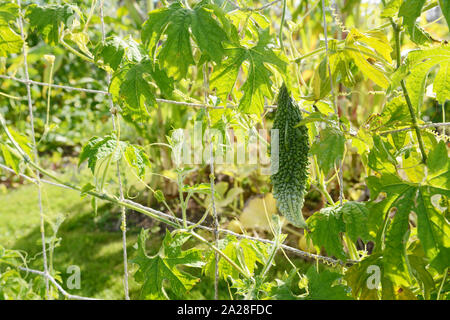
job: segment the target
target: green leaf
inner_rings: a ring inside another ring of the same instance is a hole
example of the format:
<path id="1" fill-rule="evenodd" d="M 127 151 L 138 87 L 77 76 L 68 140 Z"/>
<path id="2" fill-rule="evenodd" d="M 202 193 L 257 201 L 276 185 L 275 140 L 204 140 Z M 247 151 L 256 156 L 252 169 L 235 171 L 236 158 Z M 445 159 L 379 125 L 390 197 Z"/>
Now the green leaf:
<path id="1" fill-rule="evenodd" d="M 317 122 L 325 122 L 331 124 L 333 124 L 333 121 L 329 119 L 329 117 L 324 114 L 320 112 L 313 112 L 309 114 L 298 123 L 295 127 L 298 127 L 304 125 L 308 123 Z"/>
<path id="2" fill-rule="evenodd" d="M 345 279 L 347 283 L 352 289 L 352 296 L 360 300 L 379 300 L 380 298 L 383 300 L 390 300 L 413 299 L 417 296 L 411 293 L 410 287 L 400 286 L 392 282 L 390 278 L 386 274 L 385 267 L 383 261 L 383 256 L 378 253 L 372 253 L 357 264 L 355 264 L 348 269 L 345 275 Z M 379 289 L 383 289 L 380 297 Z"/>
<path id="3" fill-rule="evenodd" d="M 182 266 L 198 268 L 203 265 L 201 250 L 193 248 L 184 251 L 180 248 L 191 236 L 186 233 L 178 233 L 173 236 L 167 231 L 161 247 L 159 251 L 155 256 L 147 256 L 145 243 L 148 237 L 148 230 L 142 230 L 138 238 L 138 243 L 137 256 L 131 262 L 138 265 L 139 269 L 135 274 L 136 281 L 143 284 L 141 291 L 141 298 L 152 300 L 156 300 L 170 299 L 165 289 L 166 284 L 177 298 L 186 297 L 187 293 L 200 279 L 186 272 L 179 269 L 178 266 Z"/>
<path id="4" fill-rule="evenodd" d="M 368 164 L 370 168 L 379 172 L 383 172 L 396 173 L 396 168 L 397 162 L 395 157 L 393 154 L 393 148 L 391 144 L 376 134 L 373 138 L 374 143 L 368 157 Z"/>
<path id="5" fill-rule="evenodd" d="M 211 88 L 216 88 L 218 97 L 225 101 L 229 101 L 229 96 L 235 86 L 239 72 L 243 66 L 247 76 L 245 81 L 240 89 L 243 93 L 239 103 L 239 110 L 244 113 L 259 114 L 263 111 L 265 97 L 272 98 L 273 94 L 271 87 L 272 83 L 270 78 L 273 73 L 265 65 L 269 64 L 276 68 L 283 73 L 286 67 L 286 62 L 283 60 L 272 50 L 271 37 L 268 29 L 259 32 L 259 39 L 256 45 L 250 48 L 240 46 L 228 47 L 225 51 L 227 57 L 222 63 L 215 67 L 211 79 Z"/>
<path id="6" fill-rule="evenodd" d="M 149 19 L 144 23 L 141 35 L 142 40 L 153 56 L 156 53 L 157 45 L 164 33 L 167 37 L 157 55 L 160 63 L 163 69 L 167 70 L 169 75 L 178 79 L 186 77 L 189 66 L 195 64 L 191 44 L 191 36 L 195 41 L 201 52 L 211 60 L 217 63 L 221 61 L 224 51 L 222 42 L 228 40 L 228 35 L 221 23 L 223 19 L 215 19 L 213 14 L 221 18 L 225 17 L 220 8 L 206 1 L 201 1 L 191 9 L 186 8 L 179 2 L 175 2 L 168 7 L 160 8 L 149 13 Z"/>
<path id="7" fill-rule="evenodd" d="M 368 229 L 368 221 L 369 211 L 366 206 L 364 202 L 347 201 L 340 209 L 342 213 L 343 220 L 345 224 L 346 232 L 351 240 L 355 242 L 360 238 L 364 241 L 370 240 Z"/>
<path id="8" fill-rule="evenodd" d="M 128 62 L 140 62 L 142 59 L 142 55 L 138 43 L 136 42 L 130 37 L 124 40 L 118 37 L 114 36 L 106 39 L 104 43 L 100 42 L 97 46 L 94 52 L 96 62 L 100 60 L 105 64 L 109 66 L 115 71 L 124 60 Z"/>
<path id="9" fill-rule="evenodd" d="M 396 16 L 401 5 L 402 1 L 403 0 L 390 0 L 385 6 L 382 11 L 380 15 L 383 18 L 388 18 Z"/>
<path id="10" fill-rule="evenodd" d="M 23 134 L 18 132 L 11 128 L 8 128 L 13 138 L 18 144 L 21 149 L 27 154 L 30 159 L 33 159 L 34 157 L 32 149 L 32 145 L 30 140 L 27 136 Z"/>
<path id="11" fill-rule="evenodd" d="M 450 27 L 450 1 L 448 0 L 439 0 L 439 4 L 442 12 L 446 20 L 448 27 Z"/>
<path id="12" fill-rule="evenodd" d="M 0 24 L 6 23 L 7 24 L 15 21 L 19 16 L 19 9 L 18 5 L 12 2 L 7 2 L 3 1 L 1 2 L 0 3 Z"/>
<path id="13" fill-rule="evenodd" d="M 383 276 L 382 273 L 383 268 L 382 259 L 379 254 L 372 254 L 364 259 L 360 262 L 351 266 L 347 271 L 345 275 L 345 279 L 352 290 L 352 294 L 355 299 L 364 300 L 379 300 L 378 288 L 372 288 L 369 284 L 373 285 L 375 281 L 380 280 L 375 278 L 372 281 L 371 277 L 377 275 L 374 275 L 370 268 L 378 267 L 380 271 L 380 277 Z"/>
<path id="14" fill-rule="evenodd" d="M 5 164 L 7 166 L 11 168 L 15 171 L 16 174 L 19 174 L 20 167 L 19 167 L 21 159 L 18 155 L 14 154 L 5 144 L 1 143 L 0 144 L 0 150 L 2 153 Z"/>
<path id="15" fill-rule="evenodd" d="M 448 65 L 450 62 L 450 46 L 442 46 L 428 49 L 423 49 L 410 51 L 404 65 L 395 72 L 392 76 L 392 83 L 390 87 L 392 90 L 399 86 L 400 81 L 406 77 L 406 86 L 413 106 L 418 113 L 422 104 L 426 83 L 426 79 L 432 68 L 440 64 L 440 70 L 434 81 L 434 92 L 436 93 L 438 101 L 442 104 L 448 98 L 449 84 L 450 79 L 449 78 Z"/>
<path id="16" fill-rule="evenodd" d="M 116 161 L 120 159 L 123 151 L 127 146 L 126 142 L 122 142 L 117 143 L 117 137 L 114 135 L 109 135 L 102 138 L 98 137 L 94 137 L 89 140 L 87 144 L 83 147 L 79 157 L 79 165 L 88 159 L 88 166 L 91 170 L 94 175 L 95 173 L 96 166 L 98 161 L 105 159 L 110 156 L 112 161 Z"/>
<path id="17" fill-rule="evenodd" d="M 408 261 L 411 267 L 412 272 L 417 281 L 421 284 L 423 295 L 426 300 L 429 300 L 431 296 L 431 292 L 434 290 L 436 285 L 433 277 L 427 269 L 428 262 L 421 247 L 419 245 L 415 245 L 417 242 L 412 245 L 413 249 L 408 253 Z"/>
<path id="18" fill-rule="evenodd" d="M 423 184 L 411 184 L 400 179 L 393 175 L 383 175 L 379 178 L 373 176 L 368 178 L 368 186 L 370 190 L 372 199 L 376 198 L 380 192 L 385 192 L 390 200 L 390 205 L 386 207 L 384 215 L 391 213 L 394 209 L 395 214 L 387 232 L 386 239 L 386 256 L 384 256 L 386 274 L 391 278 L 394 283 L 401 283 L 405 284 L 409 279 L 408 274 L 404 272 L 407 266 L 405 256 L 405 238 L 409 229 L 408 222 L 409 216 L 413 211 L 417 216 L 417 221 L 418 237 L 427 257 L 430 261 L 431 266 L 440 272 L 450 264 L 450 240 L 448 236 L 450 230 L 450 226 L 444 216 L 444 212 L 433 204 L 432 198 L 444 196 L 446 197 L 450 196 L 449 189 L 438 188 Z"/>
<path id="19" fill-rule="evenodd" d="M 81 196 L 85 196 L 88 192 L 94 190 L 95 188 L 95 186 L 90 183 L 88 183 L 84 185 L 81 189 L 80 194 Z"/>
<path id="20" fill-rule="evenodd" d="M 439 70 L 435 78 L 434 83 L 433 90 L 436 94 L 436 98 L 439 103 L 443 104 L 450 99 L 450 62 L 449 61 L 445 62 L 441 62 Z"/>
<path id="21" fill-rule="evenodd" d="M 307 100 L 316 101 L 320 100 L 327 96 L 331 89 L 331 85 L 329 76 L 329 72 L 327 66 L 327 60 L 325 56 L 321 61 L 315 70 L 312 80 L 311 79 L 312 92 L 311 94 L 303 98 Z M 332 68 L 335 64 L 331 62 L 336 55 L 332 55 L 330 58 L 330 64 Z"/>
<path id="22" fill-rule="evenodd" d="M 210 184 L 206 183 L 202 183 L 200 184 L 196 184 L 192 186 L 186 185 L 183 186 L 183 192 L 195 193 L 204 194 L 211 194 L 211 188 Z M 217 196 L 220 194 L 216 193 L 216 197 Z"/>
<path id="23" fill-rule="evenodd" d="M 36 31 L 43 36 L 45 42 L 51 45 L 57 44 L 59 41 L 61 31 L 70 21 L 75 15 L 75 11 L 72 6 L 67 4 L 63 5 L 51 5 L 43 6 L 32 4 L 27 7 L 26 16 L 29 20 L 31 29 Z"/>
<path id="24" fill-rule="evenodd" d="M 314 245 L 318 248 L 318 252 L 320 252 L 321 247 L 324 247 L 328 255 L 333 255 L 340 259 L 344 259 L 346 258 L 342 243 L 340 234 L 345 231 L 345 225 L 342 219 L 341 212 L 335 207 L 327 207 L 329 208 L 324 208 L 317 212 L 307 219 L 308 229 L 309 227 L 308 237 L 312 239 Z"/>
<path id="25" fill-rule="evenodd" d="M 345 147 L 345 138 L 343 134 L 340 130 L 330 127 L 328 127 L 320 132 L 320 139 L 314 142 L 311 148 L 311 154 L 316 155 L 321 169 L 325 175 L 333 168 L 334 168 L 335 164 L 341 160 L 343 156 Z"/>
<path id="26" fill-rule="evenodd" d="M 122 111 L 125 117 L 131 121 L 138 120 L 142 122 L 149 119 L 150 113 L 147 107 L 152 107 L 156 105 L 156 84 L 163 94 L 170 96 L 173 89 L 173 82 L 171 78 L 168 78 L 165 72 L 148 60 L 144 60 L 139 63 L 128 63 L 120 69 L 114 74 L 108 91 L 112 94 L 115 101 L 121 102 L 124 107 Z"/>
<path id="27" fill-rule="evenodd" d="M 139 177 L 144 177 L 146 168 L 151 166 L 149 159 L 145 151 L 141 146 L 135 145 L 127 145 L 124 152 L 124 156 L 129 165 L 136 170 Z"/>
<path id="28" fill-rule="evenodd" d="M 262 264 L 267 260 L 269 245 L 245 239 L 239 240 L 232 236 L 227 236 L 226 238 L 219 241 L 219 248 L 234 262 L 242 268 L 249 271 L 250 275 L 253 275 L 258 263 Z M 220 277 L 226 279 L 230 276 L 234 279 L 239 279 L 239 272 L 234 268 L 225 260 L 220 256 L 218 265 Z M 215 263 L 215 255 L 212 251 L 207 258 L 206 263 L 204 267 L 203 272 L 211 277 L 214 277 Z"/>
<path id="29" fill-rule="evenodd" d="M 343 275 L 328 270 L 324 270 L 319 273 L 317 272 L 315 267 L 310 267 L 306 273 L 308 280 L 308 294 L 307 299 L 314 300 L 353 300 L 348 294 L 350 292 L 349 288 L 337 282 L 342 279 Z"/>
<path id="30" fill-rule="evenodd" d="M 18 6 L 14 3 L 0 2 L 0 57 L 5 57 L 9 54 L 14 53 L 18 53 L 22 50 L 23 42 L 21 36 L 16 33 L 11 27 L 10 24 L 14 23 L 19 16 Z"/>
<path id="31" fill-rule="evenodd" d="M 435 144 L 434 148 L 432 149 L 428 155 L 427 164 L 428 169 L 431 174 L 437 173 L 438 172 L 443 169 L 448 165 L 449 161 L 449 159 L 446 144 L 444 141 L 440 141 L 439 143 Z"/>
<path id="32" fill-rule="evenodd" d="M 296 269 L 292 269 L 289 274 L 285 273 L 281 279 L 275 279 L 275 283 L 270 284 L 268 295 L 271 299 L 278 300 L 297 300 L 300 298 L 292 292 L 292 284 L 294 279 L 296 275 Z"/>
<path id="33" fill-rule="evenodd" d="M 445 218 L 443 212 L 433 205 L 432 197 L 437 195 L 440 196 L 450 197 L 450 189 L 441 189 L 429 186 L 421 186 L 418 190 L 416 201 L 417 201 L 417 206 L 414 211 L 416 212 L 418 220 L 418 235 L 425 252 L 425 254 L 430 261 L 430 265 L 439 272 L 443 272 L 450 264 L 450 240 L 449 236 L 450 232 L 450 226 L 448 222 Z"/>
<path id="34" fill-rule="evenodd" d="M 409 111 L 405 99 L 402 97 L 395 97 L 383 106 L 383 110 L 379 117 L 376 117 L 373 122 L 375 123 L 377 128 L 395 129 L 403 125 L 409 125 L 411 122 Z"/>
<path id="35" fill-rule="evenodd" d="M 417 44 L 422 45 L 431 40 L 429 36 L 423 29 L 419 27 L 416 23 L 417 18 L 421 15 L 422 8 L 427 0 L 406 0 L 408 1 L 403 1 L 398 14 L 399 17 L 403 17 L 403 25 L 406 26 L 406 29 L 412 41 Z"/>
<path id="36" fill-rule="evenodd" d="M 163 192 L 160 190 L 156 190 L 154 193 L 154 195 L 158 202 L 161 202 L 165 201 L 165 197 Z"/>
<path id="37" fill-rule="evenodd" d="M 309 230 L 308 237 L 312 239 L 319 252 L 322 246 L 329 255 L 333 255 L 341 259 L 345 259 L 346 257 L 341 239 L 341 233 L 345 232 L 354 243 L 360 238 L 365 242 L 374 238 L 369 235 L 368 225 L 369 211 L 364 203 L 360 203 L 352 201 L 348 201 L 341 206 L 323 208 L 318 212 L 314 213 L 307 221 Z"/>
<path id="38" fill-rule="evenodd" d="M 391 208 L 395 207 L 396 211 L 387 231 L 385 241 L 385 248 L 383 253 L 383 257 L 385 269 L 385 273 L 394 283 L 405 286 L 408 286 L 411 282 L 406 260 L 406 246 L 405 246 L 407 234 L 409 227 L 409 216 L 414 204 L 414 188 L 408 188 L 406 192 L 398 195 Z"/>

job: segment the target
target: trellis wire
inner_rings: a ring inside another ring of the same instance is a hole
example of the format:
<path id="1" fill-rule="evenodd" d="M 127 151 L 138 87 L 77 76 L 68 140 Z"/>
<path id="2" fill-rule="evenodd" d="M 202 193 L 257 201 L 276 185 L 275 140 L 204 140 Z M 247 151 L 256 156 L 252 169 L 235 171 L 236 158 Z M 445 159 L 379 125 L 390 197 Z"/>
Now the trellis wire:
<path id="1" fill-rule="evenodd" d="M 121 223 L 122 237 L 122 241 L 124 272 L 124 279 L 123 277 L 125 299 L 130 300 L 129 294 L 128 279 L 128 272 L 127 245 L 126 241 L 127 237 L 126 230 L 127 226 L 126 219 L 126 209 L 122 205 L 121 210 Z M 124 200 L 123 186 L 121 176 L 120 163 L 116 162 L 116 168 L 119 188 L 119 192 L 120 200 Z M 100 16 L 101 22 L 102 42 L 105 43 L 105 31 L 104 16 L 103 7 L 104 1 L 102 0 L 100 2 Z M 108 102 L 110 107 L 111 117 L 113 128 L 116 132 L 116 119 L 113 102 L 111 97 L 108 93 Z M 107 83 L 109 87 L 111 79 L 110 75 L 111 74 L 107 73 Z M 121 120 L 117 117 L 118 121 Z"/>
<path id="2" fill-rule="evenodd" d="M 424 129 L 434 127 L 444 127 L 444 128 L 450 126 L 450 122 L 442 122 L 440 123 L 432 123 L 426 124 L 419 126 L 419 129 Z M 407 128 L 403 128 L 392 130 L 380 132 L 381 135 L 390 134 L 404 131 L 413 130 L 414 130 L 414 127 L 405 127 Z"/>
<path id="3" fill-rule="evenodd" d="M 168 99 L 156 98 L 157 103 L 166 103 L 176 105 L 198 108 L 219 109 L 234 109 L 237 107 L 233 105 L 219 106 L 215 106 L 197 103 L 188 102 L 171 100 Z M 111 95 L 108 91 L 76 87 L 64 85 L 51 84 L 52 88 L 57 88 L 70 91 L 76 91 L 90 93 L 100 94 L 107 95 Z M 32 84 L 40 86 L 49 86 L 49 84 L 47 83 L 31 80 L 26 80 L 22 79 L 12 76 L 0 75 L 0 78 L 11 80 L 26 84 Z M 265 105 L 263 109 L 276 109 L 278 105 Z M 309 115 L 312 112 L 300 108 L 301 111 Z"/>
<path id="4" fill-rule="evenodd" d="M 214 238 L 216 247 L 219 247 L 219 237 L 218 228 L 219 224 L 215 202 L 215 173 L 214 164 L 213 143 L 212 138 L 210 133 L 211 129 L 211 119 L 209 113 L 208 108 L 205 107 L 205 111 L 207 119 L 208 133 L 208 137 L 210 149 L 210 179 L 211 201 L 212 210 L 213 214 L 214 234 Z M 209 78 L 208 75 L 208 64 L 206 63 L 203 67 L 203 78 L 204 101 L 205 105 L 208 105 Z M 218 300 L 218 293 L 219 271 L 219 257 L 217 252 L 214 253 L 215 263 L 215 268 L 214 291 L 214 296 L 215 300 Z"/>
<path id="5" fill-rule="evenodd" d="M 42 193 L 39 173 L 37 170 L 36 174 L 36 178 L 38 190 L 38 202 L 40 217 L 40 230 L 42 245 L 43 262 L 44 266 L 44 271 L 48 276 L 48 265 L 46 249 L 45 236 L 45 224 L 42 200 Z M 36 163 L 40 162 L 39 161 L 35 133 L 34 122 L 33 107 L 30 84 L 28 83 L 26 84 L 27 92 L 27 99 L 29 112 L 31 133 L 32 147 Z M 26 39 L 23 28 L 23 22 L 21 10 L 21 1 L 17 0 L 17 4 L 19 9 L 19 15 L 18 22 L 23 43 L 22 52 L 23 50 L 23 57 L 25 76 L 28 82 L 29 81 L 28 62 Z M 49 291 L 49 280 L 46 276 L 45 281 L 46 295 L 48 299 Z"/>
<path id="6" fill-rule="evenodd" d="M 241 7 L 234 2 L 230 0 L 225 0 L 235 8 L 241 11 L 260 11 L 264 10 L 277 3 L 281 1 L 282 0 L 275 0 L 259 7 L 253 7 L 255 8 L 249 7 Z"/>
<path id="7" fill-rule="evenodd" d="M 294 254 L 302 257 L 326 262 L 326 263 L 334 265 L 350 265 L 358 262 L 359 261 L 349 260 L 343 261 L 329 257 L 323 256 L 318 254 L 314 254 L 283 244 L 282 247 L 288 251 Z M 124 199 L 123 202 L 145 211 L 159 216 L 180 224 L 184 223 L 182 219 L 146 206 L 128 199 Z M 240 239 L 246 239 L 274 245 L 274 241 L 257 237 L 250 236 L 238 233 L 225 229 L 218 228 L 218 232 L 234 236 Z M 79 191 L 69 185 L 57 183 L 47 180 L 41 178 L 41 182 L 58 187 Z M 201 224 L 197 225 L 196 223 L 187 220 L 187 224 L 196 228 L 202 229 L 213 233 L 215 229 Z M 36 183 L 36 179 L 20 173 L 19 176 L 31 182 Z M 4 165 L 0 164 L 0 168 L 1 168 L 11 173 L 16 174 L 14 170 Z"/>
<path id="8" fill-rule="evenodd" d="M 339 119 L 338 109 L 338 105 L 335 93 L 334 94 L 334 89 L 331 69 L 329 61 L 329 54 L 328 41 L 327 32 L 326 11 L 325 2 L 326 1 L 322 0 L 322 8 L 323 26 L 325 42 L 325 47 L 327 66 L 328 71 L 330 80 L 330 88 L 332 99 L 335 109 L 335 114 Z M 339 183 L 339 202 L 342 207 L 343 204 L 344 195 L 343 192 L 343 164 L 344 158 L 339 163 L 338 179 Z"/>

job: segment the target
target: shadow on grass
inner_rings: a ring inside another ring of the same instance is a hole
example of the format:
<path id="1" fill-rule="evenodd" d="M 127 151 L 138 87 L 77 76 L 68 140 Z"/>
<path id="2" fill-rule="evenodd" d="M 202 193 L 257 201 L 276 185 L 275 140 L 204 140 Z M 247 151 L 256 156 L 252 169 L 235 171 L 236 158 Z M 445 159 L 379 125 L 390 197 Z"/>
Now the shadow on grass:
<path id="1" fill-rule="evenodd" d="M 73 212 L 73 215 L 65 219 L 58 231 L 57 236 L 61 240 L 54 251 L 53 260 L 53 269 L 59 271 L 63 282 L 62 286 L 71 293 L 84 296 L 108 299 L 123 299 L 123 266 L 122 233 L 117 227 L 120 220 L 120 215 L 111 211 L 110 207 L 106 205 L 99 207 L 97 219 L 92 212 L 86 212 L 86 207 L 80 204 L 70 208 L 69 212 Z M 13 244 L 13 249 L 26 251 L 28 255 L 29 267 L 39 270 L 43 270 L 40 227 L 36 226 L 29 233 L 18 239 Z M 72 275 L 67 272 L 67 268 L 72 265 L 79 266 L 81 273 L 81 289 L 67 289 L 67 278 Z M 128 232 L 127 243 L 127 249 L 129 257 L 133 257 L 135 251 L 132 247 L 136 242 L 138 230 L 134 228 Z M 132 296 L 138 296 L 138 286 L 130 276 L 130 287 Z M 52 237 L 52 230 L 50 226 L 46 224 L 46 238 Z"/>

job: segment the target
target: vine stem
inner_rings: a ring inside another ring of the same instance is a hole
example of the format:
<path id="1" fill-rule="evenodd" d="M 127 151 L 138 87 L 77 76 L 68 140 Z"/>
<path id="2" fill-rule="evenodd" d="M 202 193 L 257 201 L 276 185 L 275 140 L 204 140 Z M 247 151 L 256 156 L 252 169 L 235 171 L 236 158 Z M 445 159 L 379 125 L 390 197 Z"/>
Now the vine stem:
<path id="1" fill-rule="evenodd" d="M 106 193 L 102 193 L 91 190 L 83 192 L 82 188 L 69 182 L 66 182 L 47 170 L 34 163 L 18 144 L 12 136 L 7 127 L 3 116 L 0 112 L 0 124 L 7 136 L 9 140 L 18 152 L 22 160 L 33 169 L 37 170 L 43 175 L 48 177 L 54 181 L 42 180 L 42 182 L 59 187 L 74 190 L 84 194 L 92 196 L 97 198 L 135 211 L 175 228 L 181 228 L 182 219 L 176 218 L 168 214 L 126 199 L 122 201 Z M 360 261 L 349 260 L 343 261 L 320 255 L 307 252 L 282 244 L 281 247 L 286 250 L 304 258 L 313 259 L 327 264 L 336 265 L 352 265 Z M 271 240 L 239 234 L 226 229 L 218 229 L 219 232 L 234 236 L 241 239 L 245 239 L 270 244 L 275 244 Z M 37 183 L 37 180 L 20 173 L 18 175 L 32 182 Z M 198 225 L 197 227 L 209 231 L 213 233 L 214 229 L 203 225 Z M 0 167 L 12 173 L 17 173 L 12 169 L 1 164 Z M 189 221 L 188 225 L 195 225 Z"/>
<path id="2" fill-rule="evenodd" d="M 281 21 L 280 26 L 279 35 L 279 39 L 281 52 L 284 52 L 283 33 L 283 29 L 285 21 L 286 8 L 287 4 L 287 0 L 283 0 L 283 4 Z"/>
<path id="3" fill-rule="evenodd" d="M 75 295 L 73 295 L 64 290 L 60 284 L 49 274 L 48 273 L 36 270 L 23 267 L 19 267 L 19 269 L 28 273 L 36 274 L 42 276 L 46 279 L 50 281 L 57 289 L 60 293 L 64 295 L 67 299 L 82 300 L 100 300 L 98 299 L 92 298 Z"/>
<path id="4" fill-rule="evenodd" d="M 408 108 L 412 122 L 412 126 L 415 130 L 422 158 L 422 162 L 426 163 L 427 158 L 421 133 L 413 106 L 408 93 L 404 79 L 403 78 L 400 82 Z M 395 43 L 396 61 L 396 71 L 401 65 L 401 41 L 400 36 L 401 30 L 399 25 L 390 17 L 390 21 L 393 28 L 394 34 Z M 385 4 L 385 0 L 382 0 L 383 4 Z"/>
<path id="5" fill-rule="evenodd" d="M 122 242 L 123 255 L 124 275 L 123 279 L 124 287 L 124 294 L 126 300 L 130 300 L 129 294 L 128 275 L 128 269 L 127 246 L 127 238 L 126 229 L 127 227 L 126 210 L 124 206 L 121 206 L 121 220 Z M 117 133 L 117 145 L 120 146 L 120 119 L 115 117 L 114 105 L 112 100 L 111 95 L 108 95 L 108 102 L 110 107 L 111 117 L 113 128 Z M 123 186 L 122 182 L 120 166 L 120 161 L 117 161 L 116 168 L 119 190 L 120 201 L 124 200 Z M 102 0 L 100 2 L 100 12 L 101 24 L 102 40 L 103 44 L 105 42 L 106 36 L 104 20 L 104 14 L 103 9 L 104 1 Z M 108 71 L 107 76 L 107 83 L 109 87 L 111 80 L 111 76 Z M 96 0 L 93 0 L 93 7 L 96 3 Z"/>
<path id="6" fill-rule="evenodd" d="M 107 201 L 113 204 L 124 206 L 129 209 L 143 214 L 160 222 L 175 228 L 181 228 L 182 219 L 174 217 L 165 213 L 142 205 L 133 201 L 126 199 L 120 202 L 115 198 L 107 194 L 104 194 L 93 191 L 88 191 L 86 194 L 97 198 L 101 200 Z M 301 257 L 320 261 L 329 265 L 352 265 L 360 261 L 349 260 L 343 261 L 307 252 L 282 244 L 281 248 L 294 254 Z M 31 163 L 29 157 L 28 160 L 21 150 L 20 153 L 23 160 L 27 162 L 32 168 L 37 168 L 41 173 L 54 181 L 52 181 L 41 179 L 41 182 L 57 187 L 82 192 L 81 188 L 70 183 L 65 182 L 46 170 Z M 240 239 L 245 239 L 273 245 L 275 241 L 241 234 L 225 229 L 219 229 L 219 232 L 234 236 Z M 197 228 L 212 232 L 214 231 L 214 229 L 204 225 L 198 224 L 188 221 L 188 225 L 192 226 L 196 225 Z M 35 184 L 37 180 L 33 178 L 21 173 L 17 175 Z M 13 174 L 17 174 L 14 170 L 0 163 L 0 168 L 1 168 Z M 0 122 L 2 122 L 2 118 L 0 113 Z"/>
<path id="7" fill-rule="evenodd" d="M 222 251 L 216 246 L 211 243 L 202 237 L 198 234 L 192 231 L 190 231 L 190 235 L 191 234 L 197 239 L 208 246 L 215 251 L 215 254 L 219 255 L 223 258 L 234 268 L 243 276 L 248 279 L 252 278 L 239 266 L 232 260 Z"/>
<path id="8" fill-rule="evenodd" d="M 439 289 L 436 300 L 440 300 L 440 296 L 444 285 L 445 283 L 448 271 L 448 266 L 444 271 L 444 273 L 442 281 L 440 286 Z"/>
<path id="9" fill-rule="evenodd" d="M 44 268 L 44 272 L 48 275 L 48 264 L 46 248 L 45 235 L 45 222 L 42 199 L 42 188 L 38 169 L 36 171 L 36 179 L 38 190 L 38 199 L 40 218 L 40 229 L 42 245 L 42 251 Z M 26 86 L 27 90 L 27 97 L 30 121 L 31 131 L 31 136 L 32 140 L 34 157 L 36 162 L 39 163 L 39 158 L 36 141 L 34 123 L 33 106 L 31 94 L 31 89 L 30 84 L 31 83 L 27 82 Z M 24 63 L 25 77 L 26 81 L 30 80 L 28 69 L 28 59 L 26 39 L 23 26 L 23 22 L 21 8 L 21 1 L 17 0 L 17 4 L 19 8 L 19 16 L 18 20 L 22 41 L 23 39 L 23 53 Z M 49 280 L 47 276 L 45 279 L 46 296 L 49 298 Z"/>

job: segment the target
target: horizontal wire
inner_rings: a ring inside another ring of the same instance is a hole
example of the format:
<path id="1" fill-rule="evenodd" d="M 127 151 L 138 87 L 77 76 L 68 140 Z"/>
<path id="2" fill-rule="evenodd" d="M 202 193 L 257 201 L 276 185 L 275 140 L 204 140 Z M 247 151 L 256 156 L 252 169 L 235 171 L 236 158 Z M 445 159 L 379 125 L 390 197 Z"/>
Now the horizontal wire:
<path id="1" fill-rule="evenodd" d="M 52 89 L 53 88 L 58 88 L 71 91 L 76 91 L 92 93 L 96 93 L 100 94 L 109 95 L 109 92 L 101 90 L 88 89 L 75 87 L 64 85 L 51 84 Z M 0 75 L 0 78 L 12 80 L 22 83 L 27 84 L 32 84 L 42 86 L 49 86 L 49 83 L 46 83 L 32 80 L 28 80 L 17 78 L 12 76 Z"/>
<path id="2" fill-rule="evenodd" d="M 227 2 L 237 9 L 241 11 L 261 11 L 281 1 L 282 0 L 275 0 L 271 2 L 266 4 L 259 7 L 241 7 L 234 2 L 230 0 L 227 0 Z"/>
<path id="3" fill-rule="evenodd" d="M 419 126 L 419 129 L 424 129 L 432 127 L 443 127 L 450 126 L 450 122 L 442 122 L 440 123 L 431 123 Z M 382 135 L 395 133 L 405 131 L 412 130 L 415 128 L 413 127 L 405 127 L 407 128 L 402 128 L 393 130 L 385 131 L 378 133 Z"/>
<path id="4" fill-rule="evenodd" d="M 197 103 L 186 102 L 170 100 L 168 99 L 156 98 L 157 103 L 165 103 L 190 107 L 197 108 L 222 109 L 235 109 L 235 106 L 231 105 L 221 106 L 214 106 Z M 58 88 L 70 91 L 78 91 L 83 92 L 100 94 L 107 95 L 111 95 L 109 92 L 102 90 L 89 89 L 64 85 L 51 84 L 52 88 Z M 17 78 L 12 76 L 0 75 L 0 78 L 16 81 L 21 83 L 28 84 L 26 83 L 42 86 L 49 86 L 49 84 L 47 83 L 31 80 L 28 81 L 23 79 Z M 276 109 L 278 105 L 265 105 L 263 109 Z M 310 112 L 301 108 L 299 109 L 303 112 L 309 114 Z"/>
<path id="5" fill-rule="evenodd" d="M 283 244 L 282 248 L 304 258 L 308 258 L 321 261 L 325 261 L 327 263 L 335 265 L 346 265 L 358 263 L 358 261 L 348 260 L 344 262 L 340 260 L 335 259 L 328 257 L 310 253 Z M 182 219 L 143 205 L 127 199 L 124 199 L 123 202 L 139 208 L 143 210 L 159 216 L 163 217 L 172 221 L 182 223 L 183 221 Z M 219 228 L 218 231 L 221 233 L 229 234 L 241 239 L 246 239 L 265 243 L 270 244 L 275 244 L 275 242 L 271 240 L 245 235 L 239 234 L 226 229 Z M 69 186 L 57 183 L 52 182 L 47 180 L 41 179 L 40 181 L 51 185 L 68 189 L 74 189 Z M 195 227 L 212 232 L 215 230 L 210 227 L 200 224 Z M 15 174 L 17 173 L 14 170 L 0 163 L 0 168 Z M 20 174 L 18 175 L 32 182 L 36 182 L 37 180 L 24 174 Z M 196 223 L 187 220 L 187 224 L 191 226 L 196 225 Z"/>

